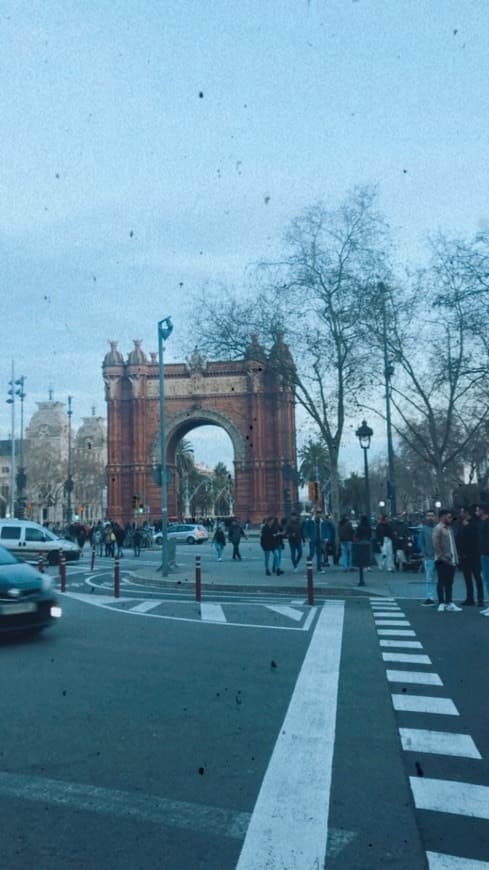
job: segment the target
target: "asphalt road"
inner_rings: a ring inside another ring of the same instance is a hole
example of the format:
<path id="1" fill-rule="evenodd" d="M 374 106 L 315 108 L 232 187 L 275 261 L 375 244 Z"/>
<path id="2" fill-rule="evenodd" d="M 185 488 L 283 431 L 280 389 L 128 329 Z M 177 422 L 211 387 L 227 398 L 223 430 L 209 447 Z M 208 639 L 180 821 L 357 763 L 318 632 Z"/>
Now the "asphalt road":
<path id="1" fill-rule="evenodd" d="M 1 866 L 4 870 L 86 868 L 202 870 L 307 870 L 326 866 L 335 870 L 376 870 L 384 865 L 399 870 L 481 870 L 489 865 L 489 747 L 487 673 L 489 622 L 474 607 L 455 614 L 441 614 L 414 601 L 371 602 L 365 598 L 336 599 L 311 610 L 304 601 L 283 596 L 226 595 L 200 605 L 184 593 L 156 594 L 154 589 L 122 583 L 120 600 L 112 599 L 109 574 L 87 587 L 83 566 L 71 566 L 61 621 L 37 639 L 2 643 L 0 742 Z M 426 711 L 418 707 L 433 697 L 445 712 Z M 425 656 L 427 660 L 395 661 L 405 655 Z"/>

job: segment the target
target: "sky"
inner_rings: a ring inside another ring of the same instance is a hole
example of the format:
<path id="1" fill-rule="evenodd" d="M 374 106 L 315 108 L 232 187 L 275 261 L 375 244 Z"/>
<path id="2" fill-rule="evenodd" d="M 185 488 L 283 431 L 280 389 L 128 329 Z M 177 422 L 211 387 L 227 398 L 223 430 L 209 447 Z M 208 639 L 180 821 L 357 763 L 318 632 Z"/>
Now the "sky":
<path id="1" fill-rule="evenodd" d="M 390 222 L 402 260 L 414 264 L 426 257 L 426 236 L 437 231 L 468 237 L 489 224 L 488 163 L 489 86 L 487 56 L 489 5 L 485 0 L 219 0 L 3 0 L 0 11 L 0 119 L 0 297 L 2 301 L 2 359 L 0 365 L 0 438 L 10 437 L 10 409 L 5 402 L 13 359 L 16 376 L 25 375 L 27 419 L 52 388 L 55 401 L 73 396 L 73 425 L 92 412 L 105 416 L 101 363 L 112 339 L 126 357 L 138 338 L 147 352 L 157 350 L 157 321 L 171 315 L 175 328 L 166 348 L 167 361 L 181 361 L 189 355 L 188 336 L 198 345 L 198 312 L 191 303 L 191 294 L 206 286 L 246 287 L 249 264 L 280 254 L 288 222 L 317 200 L 334 208 L 356 184 L 378 184 L 379 206 Z M 212 464 L 222 456 L 223 439 L 205 436 L 202 458 Z M 351 430 L 347 436 L 344 462 L 361 467 L 362 457 Z M 376 450 L 384 449 L 385 439 L 379 435 Z"/>

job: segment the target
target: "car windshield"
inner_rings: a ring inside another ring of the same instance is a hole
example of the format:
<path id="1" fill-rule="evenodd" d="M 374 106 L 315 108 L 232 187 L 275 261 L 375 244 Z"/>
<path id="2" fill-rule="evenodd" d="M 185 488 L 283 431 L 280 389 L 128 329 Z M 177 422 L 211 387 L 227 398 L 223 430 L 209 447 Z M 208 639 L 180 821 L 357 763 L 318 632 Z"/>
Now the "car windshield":
<path id="1" fill-rule="evenodd" d="M 0 566 L 10 565 L 18 563 L 18 559 L 7 550 L 5 548 L 0 546 Z"/>

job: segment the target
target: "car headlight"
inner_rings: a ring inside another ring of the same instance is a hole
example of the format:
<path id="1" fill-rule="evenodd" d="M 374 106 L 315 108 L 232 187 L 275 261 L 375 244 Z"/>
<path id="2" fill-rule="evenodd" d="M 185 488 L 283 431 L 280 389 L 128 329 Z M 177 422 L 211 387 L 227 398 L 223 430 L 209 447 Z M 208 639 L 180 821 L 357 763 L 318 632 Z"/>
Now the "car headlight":
<path id="1" fill-rule="evenodd" d="M 52 587 L 53 583 L 52 579 L 49 575 L 45 574 L 44 574 L 42 578 L 41 585 L 42 591 L 45 592 L 49 591 Z"/>

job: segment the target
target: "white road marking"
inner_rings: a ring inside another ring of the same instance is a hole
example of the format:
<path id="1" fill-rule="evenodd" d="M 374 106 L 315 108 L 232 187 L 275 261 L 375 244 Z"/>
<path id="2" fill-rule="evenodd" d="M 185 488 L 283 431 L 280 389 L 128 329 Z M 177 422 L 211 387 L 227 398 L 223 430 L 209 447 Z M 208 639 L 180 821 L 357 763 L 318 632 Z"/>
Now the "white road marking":
<path id="1" fill-rule="evenodd" d="M 459 716 L 458 710 L 452 700 L 448 698 L 442 698 L 431 696 L 424 696 L 400 694 L 392 694 L 392 698 L 394 709 L 401 711 Z"/>
<path id="2" fill-rule="evenodd" d="M 423 664 L 428 665 L 432 664 L 431 660 L 428 655 L 422 654 L 395 652 L 383 652 L 382 657 L 384 661 L 389 662 L 409 663 L 416 664 Z"/>
<path id="3" fill-rule="evenodd" d="M 473 740 L 469 735 L 458 733 L 452 733 L 444 731 L 438 731 L 423 729 L 399 728 L 402 746 L 404 750 L 469 758 L 481 759 L 481 756 Z"/>
<path id="4" fill-rule="evenodd" d="M 326 602 L 322 609 L 300 672 L 295 688 L 258 796 L 236 870 L 308 870 L 324 866 L 326 850 L 333 755 L 335 739 L 337 700 L 345 602 Z"/>
<path id="5" fill-rule="evenodd" d="M 380 636 L 397 636 L 408 637 L 408 636 L 415 637 L 415 630 L 406 630 L 402 629 L 398 630 L 384 629 L 378 629 L 377 634 Z"/>
<path id="6" fill-rule="evenodd" d="M 307 603 L 307 599 L 303 598 L 304 599 L 292 600 L 291 600 L 290 604 L 292 605 L 301 606 L 299 605 L 304 605 Z"/>
<path id="7" fill-rule="evenodd" d="M 489 863 L 484 861 L 448 855 L 427 851 L 426 854 L 428 861 L 429 870 L 489 870 Z"/>
<path id="8" fill-rule="evenodd" d="M 389 682 L 394 682 L 415 683 L 429 685 L 443 685 L 442 681 L 438 674 L 435 673 L 399 670 L 387 670 L 386 672 L 387 678 Z"/>
<path id="9" fill-rule="evenodd" d="M 374 620 L 384 619 L 384 618 L 397 620 L 400 619 L 408 619 L 409 617 L 401 610 L 383 610 L 381 611 L 373 610 L 372 613 Z"/>
<path id="10" fill-rule="evenodd" d="M 461 782 L 421 777 L 409 777 L 416 808 L 489 820 L 489 787 Z"/>
<path id="11" fill-rule="evenodd" d="M 55 804 L 90 812 L 120 817 L 122 820 L 135 819 L 167 826 L 192 830 L 206 834 L 210 833 L 242 840 L 249 822 L 249 814 L 191 802 L 170 800 L 154 794 L 147 794 L 106 788 L 82 783 L 62 781 L 36 776 L 0 772 L 0 795 L 34 801 L 38 801 L 42 804 Z"/>
<path id="12" fill-rule="evenodd" d="M 116 599 L 112 597 L 95 594 L 89 594 L 66 592 L 64 596 L 126 616 L 140 617 L 173 621 L 213 626 L 221 625 L 225 627 L 249 628 L 261 630 L 282 631 L 308 631 L 316 613 L 316 608 L 311 608 L 303 626 L 276 625 L 228 621 L 221 622 L 199 619 L 195 617 L 185 617 L 149 612 L 141 613 L 132 608 L 120 608 L 119 603 L 134 602 L 134 597 Z M 181 602 L 195 607 L 196 602 L 192 601 Z"/>
<path id="13" fill-rule="evenodd" d="M 205 621 L 225 623 L 227 622 L 222 606 L 218 604 L 208 603 L 200 603 L 201 619 Z"/>
<path id="14" fill-rule="evenodd" d="M 380 640 L 378 644 L 382 647 L 415 648 L 422 649 L 422 645 L 420 641 L 402 640 Z"/>
<path id="15" fill-rule="evenodd" d="M 160 600 L 146 600 L 138 604 L 131 608 L 132 611 L 138 613 L 146 613 L 153 609 L 154 609 L 164 602 Z"/>
<path id="16" fill-rule="evenodd" d="M 400 619 L 375 619 L 375 626 L 409 626 L 410 622 L 406 620 Z"/>
<path id="17" fill-rule="evenodd" d="M 303 617 L 303 612 L 286 605 L 266 605 L 267 609 L 278 613 L 299 622 Z"/>

